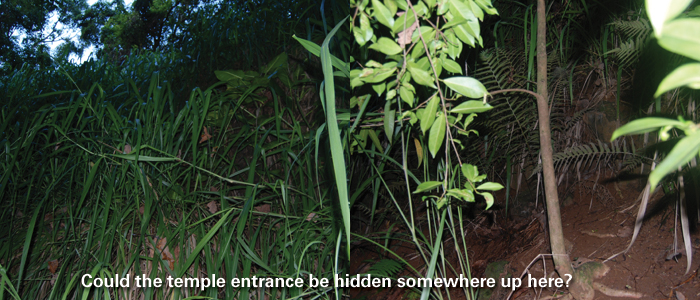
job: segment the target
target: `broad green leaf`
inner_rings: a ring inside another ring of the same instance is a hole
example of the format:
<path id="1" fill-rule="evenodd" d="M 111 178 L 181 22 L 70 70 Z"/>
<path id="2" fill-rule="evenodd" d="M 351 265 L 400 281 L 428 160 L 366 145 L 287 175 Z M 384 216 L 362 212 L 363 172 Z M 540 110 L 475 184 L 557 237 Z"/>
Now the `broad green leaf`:
<path id="1" fill-rule="evenodd" d="M 435 69 L 434 71 L 437 77 L 439 78 L 441 74 L 443 68 L 442 65 L 442 61 L 438 59 L 435 59 L 433 60 Z"/>
<path id="2" fill-rule="evenodd" d="M 435 94 L 429 101 L 424 111 L 419 114 L 417 112 L 419 118 L 421 122 L 420 126 L 423 133 L 425 134 L 427 130 L 431 127 L 435 119 L 438 107 L 440 102 L 440 98 Z"/>
<path id="3" fill-rule="evenodd" d="M 659 37 L 658 41 L 661 46 L 668 50 L 696 60 L 700 60 L 700 38 L 700 19 L 694 18 L 688 18 L 669 21 L 665 26 L 663 34 Z"/>
<path id="4" fill-rule="evenodd" d="M 462 24 L 466 24 L 466 20 L 459 18 L 452 18 L 450 21 L 442 25 L 441 28 L 442 30 L 446 30 L 452 27 Z"/>
<path id="5" fill-rule="evenodd" d="M 455 59 L 458 58 L 462 51 L 463 45 L 463 44 L 455 35 L 455 34 L 454 30 L 449 30 L 445 32 L 445 36 L 447 43 L 447 52 L 451 59 Z"/>
<path id="6" fill-rule="evenodd" d="M 485 198 L 486 203 L 486 207 L 485 209 L 487 210 L 492 206 L 494 202 L 494 198 L 493 195 L 487 192 L 483 192 L 485 193 L 478 193 L 481 195 Z"/>
<path id="7" fill-rule="evenodd" d="M 672 72 L 662 80 L 654 96 L 655 98 L 670 90 L 683 86 L 688 86 L 695 89 L 700 89 L 700 63 L 690 63 L 679 67 Z"/>
<path id="8" fill-rule="evenodd" d="M 387 99 L 394 99 L 396 96 L 397 90 L 395 89 L 390 89 L 387 91 L 386 98 Z"/>
<path id="9" fill-rule="evenodd" d="M 388 61 L 382 65 L 382 68 L 387 69 L 395 69 L 397 67 L 398 63 L 395 61 Z"/>
<path id="10" fill-rule="evenodd" d="M 387 8 L 390 12 L 393 17 L 396 13 L 398 9 L 398 8 L 397 4 L 395 0 L 384 0 L 384 3 Z"/>
<path id="11" fill-rule="evenodd" d="M 688 163 L 692 158 L 698 156 L 700 148 L 700 132 L 697 131 L 681 139 L 674 147 L 664 160 L 660 163 L 657 166 L 650 174 L 648 179 L 651 186 L 651 192 L 656 187 L 663 177 Z"/>
<path id="12" fill-rule="evenodd" d="M 441 147 L 445 137 L 446 129 L 446 116 L 442 112 L 438 112 L 438 115 L 433 125 L 430 130 L 429 141 L 428 146 L 432 156 L 434 158 Z"/>
<path id="13" fill-rule="evenodd" d="M 470 125 L 472 121 L 473 121 L 476 116 L 476 114 L 474 113 L 472 113 L 468 115 L 463 122 L 464 125 L 463 129 L 466 130 L 467 130 L 468 125 Z"/>
<path id="14" fill-rule="evenodd" d="M 470 7 L 473 14 L 481 21 L 483 21 L 484 14 L 480 7 L 473 1 L 475 0 L 467 0 L 467 3 Z"/>
<path id="15" fill-rule="evenodd" d="M 376 43 L 372 44 L 369 48 L 383 53 L 387 55 L 394 55 L 398 54 L 402 52 L 402 48 L 394 41 L 391 39 L 385 37 L 381 37 Z"/>
<path id="16" fill-rule="evenodd" d="M 361 48 L 363 46 L 370 40 L 366 39 L 365 40 L 366 32 L 359 27 L 353 26 L 353 34 L 355 38 L 356 41 Z"/>
<path id="17" fill-rule="evenodd" d="M 410 84 L 411 76 L 410 72 L 404 72 L 402 78 L 401 76 L 400 83 L 403 85 L 407 85 L 407 84 L 413 87 L 413 86 L 414 85 Z M 415 94 L 415 88 L 412 88 L 412 90 Z"/>
<path id="18" fill-rule="evenodd" d="M 491 0 L 476 0 L 476 3 L 487 13 L 491 15 L 498 15 L 498 14 L 497 10 L 493 7 Z"/>
<path id="19" fill-rule="evenodd" d="M 446 194 L 450 196 L 455 197 L 467 202 L 474 202 L 475 200 L 474 196 L 472 191 L 467 189 L 461 189 L 453 188 L 455 189 L 450 189 L 446 191 Z"/>
<path id="20" fill-rule="evenodd" d="M 358 87 L 364 85 L 364 83 L 359 77 L 355 77 L 351 79 L 350 82 L 352 88 Z"/>
<path id="21" fill-rule="evenodd" d="M 457 27 L 461 27 L 463 26 L 467 33 L 473 37 L 479 36 L 479 24 L 477 18 L 473 12 L 469 4 L 459 1 L 451 1 L 450 4 L 451 4 L 450 13 L 455 17 L 463 19 L 468 23 L 464 25 L 456 26 Z"/>
<path id="22" fill-rule="evenodd" d="M 392 29 L 392 33 L 396 34 L 406 29 L 406 28 L 410 28 L 413 23 L 415 23 L 415 15 L 413 11 L 414 10 L 408 10 L 408 12 L 403 14 L 398 18 L 396 20 Z M 397 4 L 399 3 L 398 1 Z"/>
<path id="23" fill-rule="evenodd" d="M 406 89 L 414 94 L 416 93 L 415 87 L 411 84 L 407 82 L 402 82 L 402 87 L 406 88 Z M 409 75 L 404 77 L 410 77 L 410 75 L 409 73 L 405 73 Z"/>
<path id="24" fill-rule="evenodd" d="M 478 175 L 478 167 L 470 164 L 463 164 L 461 168 L 463 174 L 468 180 L 473 182 L 476 178 Z"/>
<path id="25" fill-rule="evenodd" d="M 418 193 L 432 190 L 443 184 L 443 182 L 439 181 L 427 181 L 420 184 L 413 193 L 415 194 Z"/>
<path id="26" fill-rule="evenodd" d="M 404 113 L 410 118 L 409 122 L 411 125 L 415 125 L 415 123 L 419 120 L 417 116 L 417 112 L 408 111 Z"/>
<path id="27" fill-rule="evenodd" d="M 666 33 L 665 32 L 664 24 L 669 20 L 674 18 L 684 11 L 687 6 L 693 1 L 691 0 L 669 0 L 665 1 L 651 0 L 646 0 L 647 12 L 657 38 Z"/>
<path id="28" fill-rule="evenodd" d="M 437 4 L 438 8 L 437 13 L 439 15 L 443 15 L 448 11 L 449 7 L 448 2 L 450 1 L 448 0 L 438 0 Z"/>
<path id="29" fill-rule="evenodd" d="M 372 31 L 371 23 L 370 22 L 369 18 L 366 13 L 365 15 L 364 13 L 360 15 L 360 28 L 364 30 L 368 30 Z M 367 40 L 369 40 L 368 38 Z"/>
<path id="30" fill-rule="evenodd" d="M 443 57 L 441 60 L 445 69 L 451 73 L 455 73 L 462 74 L 462 70 L 460 65 L 458 63 L 451 59 Z"/>
<path id="31" fill-rule="evenodd" d="M 450 10 L 449 11 L 451 15 L 455 17 L 460 18 L 466 21 L 476 21 L 476 17 L 469 6 L 464 2 L 457 0 L 453 0 L 449 2 L 450 6 Z"/>
<path id="32" fill-rule="evenodd" d="M 478 113 L 482 112 L 487 111 L 494 108 L 487 103 L 483 103 L 483 101 L 469 100 L 453 108 L 450 112 L 451 113 L 469 114 L 474 113 Z"/>
<path id="33" fill-rule="evenodd" d="M 451 59 L 455 59 L 459 57 L 461 53 L 463 48 L 463 44 L 455 35 L 455 34 L 454 30 L 448 30 L 445 34 L 445 35 L 447 42 L 447 52 Z"/>
<path id="34" fill-rule="evenodd" d="M 376 61 L 372 60 L 371 60 L 367 62 L 366 61 L 365 67 L 368 68 L 382 68 L 383 66 L 382 64 Z"/>
<path id="35" fill-rule="evenodd" d="M 411 38 L 413 43 L 417 43 L 420 39 L 421 41 L 421 35 L 425 43 L 429 43 L 431 41 L 435 39 L 435 31 L 433 27 L 427 26 L 421 26 L 415 30 Z"/>
<path id="36" fill-rule="evenodd" d="M 503 189 L 503 185 L 502 185 L 498 183 L 491 182 L 487 182 L 478 186 L 478 187 L 475 189 L 480 190 L 497 191 Z"/>
<path id="37" fill-rule="evenodd" d="M 373 89 L 377 94 L 378 97 L 382 95 L 386 88 L 386 83 L 384 82 L 380 82 L 382 83 L 372 85 Z"/>
<path id="38" fill-rule="evenodd" d="M 386 101 L 384 109 L 384 129 L 388 139 L 390 143 L 394 140 L 393 139 L 395 125 L 394 120 L 395 122 L 395 112 L 396 111 L 391 108 L 391 101 Z"/>
<path id="39" fill-rule="evenodd" d="M 416 66 L 412 66 L 409 62 L 408 69 L 411 74 L 411 76 L 416 83 L 436 89 L 437 88 L 434 83 L 431 75 L 426 71 Z"/>
<path id="40" fill-rule="evenodd" d="M 394 24 L 394 20 L 392 15 L 390 11 L 381 1 L 377 0 L 372 0 L 372 7 L 374 10 L 374 15 L 380 23 L 389 28 L 393 28 Z"/>
<path id="41" fill-rule="evenodd" d="M 411 107 L 415 106 L 414 105 L 414 94 L 407 87 L 403 86 L 399 87 L 399 92 L 401 99 Z"/>
<path id="42" fill-rule="evenodd" d="M 437 200 L 439 201 L 436 201 L 436 205 L 439 211 L 440 210 L 444 207 L 444 206 L 448 204 L 447 199 L 448 198 L 442 197 Z M 435 259 L 431 258 L 431 261 Z M 427 295 L 426 298 L 427 300 Z M 422 298 L 421 300 L 423 300 Z"/>
<path id="43" fill-rule="evenodd" d="M 411 50 L 411 55 L 410 59 L 414 60 L 418 60 L 422 58 L 425 53 L 425 49 L 423 45 L 424 45 L 422 41 L 419 41 L 413 48 L 412 52 Z"/>
<path id="44" fill-rule="evenodd" d="M 412 63 L 414 62 L 409 62 L 408 65 L 410 67 L 415 67 L 419 68 L 423 70 L 428 70 L 429 73 L 431 69 L 431 66 L 429 58 L 426 56 L 424 56 L 417 61 L 418 62 Z"/>
<path id="45" fill-rule="evenodd" d="M 488 93 L 485 87 L 477 80 L 471 77 L 458 76 L 445 79 L 444 81 L 447 85 L 449 87 L 456 92 L 470 98 L 481 98 Z"/>
<path id="46" fill-rule="evenodd" d="M 629 135 L 640 134 L 650 132 L 662 127 L 671 126 L 683 126 L 683 123 L 677 120 L 670 119 L 664 118 L 659 118 L 654 117 L 650 118 L 646 118 L 635 120 L 624 125 L 614 131 L 610 141 L 614 141 L 618 137 L 625 135 Z"/>
<path id="47" fill-rule="evenodd" d="M 458 38 L 463 42 L 473 47 L 475 46 L 475 40 L 474 36 L 469 33 L 466 28 L 468 27 L 464 24 L 459 25 L 455 26 L 452 29 L 455 33 Z"/>
<path id="48" fill-rule="evenodd" d="M 365 68 L 359 76 L 364 82 L 369 83 L 376 83 L 383 82 L 387 78 L 392 75 L 393 75 L 397 68 L 393 68 L 385 69 L 383 68 L 379 69 Z"/>
<path id="49" fill-rule="evenodd" d="M 395 2 L 398 8 L 405 11 L 409 9 L 408 4 L 406 0 L 396 0 Z"/>

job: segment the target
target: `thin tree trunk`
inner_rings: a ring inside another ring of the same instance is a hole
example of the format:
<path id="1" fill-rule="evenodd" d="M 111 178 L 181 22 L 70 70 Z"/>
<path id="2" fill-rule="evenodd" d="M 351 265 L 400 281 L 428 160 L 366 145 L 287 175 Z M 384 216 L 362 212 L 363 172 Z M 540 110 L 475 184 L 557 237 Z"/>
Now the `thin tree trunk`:
<path id="1" fill-rule="evenodd" d="M 550 241 L 552 254 L 556 269 L 562 279 L 566 273 L 575 276 L 570 260 L 565 248 L 562 224 L 556 181 L 553 164 L 549 111 L 548 107 L 547 74 L 546 31 L 546 23 L 545 4 L 544 0 L 538 0 L 537 15 L 537 93 L 541 95 L 537 100 L 539 122 L 540 144 L 540 150 L 542 162 L 548 219 Z M 571 295 L 576 299 L 580 299 L 579 295 L 581 291 L 578 281 L 574 278 L 569 287 Z"/>

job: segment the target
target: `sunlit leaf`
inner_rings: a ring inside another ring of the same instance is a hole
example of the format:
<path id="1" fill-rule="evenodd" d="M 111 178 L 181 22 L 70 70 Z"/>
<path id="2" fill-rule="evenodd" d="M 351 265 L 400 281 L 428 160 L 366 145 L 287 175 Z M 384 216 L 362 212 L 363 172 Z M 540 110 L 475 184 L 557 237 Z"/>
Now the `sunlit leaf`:
<path id="1" fill-rule="evenodd" d="M 629 135 L 640 134 L 650 132 L 662 127 L 671 126 L 681 126 L 684 124 L 677 120 L 670 119 L 664 118 L 659 118 L 654 117 L 650 118 L 645 118 L 632 121 L 622 126 L 614 131 L 610 141 L 613 141 L 617 138 L 624 135 Z"/>
<path id="2" fill-rule="evenodd" d="M 470 164 L 463 164 L 461 168 L 463 174 L 468 180 L 473 182 L 476 178 L 478 175 L 478 167 Z"/>
<path id="3" fill-rule="evenodd" d="M 452 60 L 448 58 L 441 59 L 441 60 L 445 69 L 451 73 L 455 73 L 462 74 L 462 70 L 460 65 L 453 60 Z"/>
<path id="4" fill-rule="evenodd" d="M 442 182 L 438 181 L 427 181 L 420 184 L 413 193 L 418 193 L 432 190 L 443 184 Z"/>
<path id="5" fill-rule="evenodd" d="M 418 117 L 421 121 L 420 126 L 423 133 L 425 133 L 432 126 L 436 116 L 438 106 L 440 102 L 440 98 L 434 95 L 430 100 L 426 106 L 425 110 L 419 114 L 417 113 Z"/>
<path id="6" fill-rule="evenodd" d="M 486 205 L 485 209 L 488 210 L 494 203 L 494 199 L 493 195 L 487 192 L 483 192 L 485 193 L 478 193 L 485 198 Z"/>
<path id="7" fill-rule="evenodd" d="M 473 35 L 468 32 L 467 27 L 464 23 L 453 27 L 451 30 L 453 30 L 456 36 L 463 42 L 473 47 L 475 46 L 475 39 Z"/>
<path id="8" fill-rule="evenodd" d="M 377 96 L 381 96 L 385 90 L 386 88 L 386 83 L 384 82 L 380 82 L 382 83 L 372 85 L 373 89 L 377 94 Z"/>
<path id="9" fill-rule="evenodd" d="M 663 34 L 658 40 L 659 44 L 667 50 L 686 56 L 695 60 L 700 60 L 700 38 L 700 19 L 692 18 L 687 18 L 670 21 L 666 24 Z"/>
<path id="10" fill-rule="evenodd" d="M 462 76 L 458 76 L 445 79 L 444 81 L 446 85 L 456 92 L 470 98 L 481 98 L 488 93 L 486 89 L 481 82 L 471 77 Z"/>
<path id="11" fill-rule="evenodd" d="M 656 187 L 663 177 L 688 163 L 692 158 L 698 156 L 700 148 L 700 131 L 697 131 L 681 139 L 673 148 L 663 161 L 657 165 L 655 169 L 651 172 L 648 179 L 651 186 L 652 190 Z"/>
<path id="12" fill-rule="evenodd" d="M 661 82 L 654 96 L 657 97 L 670 90 L 683 86 L 688 86 L 695 89 L 700 89 L 700 63 L 690 63 L 679 67 L 664 78 Z"/>
<path id="13" fill-rule="evenodd" d="M 399 87 L 399 94 L 402 100 L 403 101 L 409 105 L 411 107 L 415 106 L 414 105 L 414 93 L 409 90 L 410 89 L 404 86 Z"/>
<path id="14" fill-rule="evenodd" d="M 453 108 L 449 113 L 458 113 L 463 114 L 478 113 L 482 112 L 487 111 L 494 108 L 487 103 L 483 103 L 483 101 L 469 100 Z"/>
<path id="15" fill-rule="evenodd" d="M 463 189 L 459 189 L 453 188 L 455 189 L 450 189 L 446 191 L 446 194 L 450 196 L 455 197 L 467 202 L 474 202 L 474 196 L 472 191 L 471 190 Z"/>
<path id="16" fill-rule="evenodd" d="M 371 45 L 369 48 L 383 53 L 387 55 L 395 55 L 401 53 L 402 49 L 396 42 L 391 39 L 384 37 L 380 37 L 378 41 Z"/>
<path id="17" fill-rule="evenodd" d="M 476 4 L 477 4 L 487 13 L 491 15 L 498 15 L 498 14 L 497 10 L 493 7 L 491 0 L 475 0 Z"/>
<path id="18" fill-rule="evenodd" d="M 416 66 L 411 66 L 413 65 L 409 64 L 408 69 L 413 79 L 416 83 L 436 89 L 437 88 L 434 83 L 433 80 L 432 76 L 426 71 Z"/>
<path id="19" fill-rule="evenodd" d="M 647 13 L 649 14 L 649 18 L 656 34 L 658 38 L 665 30 L 664 25 L 667 21 L 672 19 L 679 15 L 693 0 L 670 0 L 664 1 L 646 0 Z"/>
<path id="20" fill-rule="evenodd" d="M 394 20 L 390 11 L 381 1 L 377 0 L 372 0 L 372 6 L 374 10 L 374 15 L 380 23 L 389 28 L 393 28 Z"/>
<path id="21" fill-rule="evenodd" d="M 480 190 L 497 191 L 503 189 L 503 185 L 502 185 L 498 183 L 491 182 L 487 182 L 478 186 L 478 187 L 475 189 Z"/>
<path id="22" fill-rule="evenodd" d="M 438 115 L 434 123 L 431 127 L 430 132 L 428 146 L 429 146 L 429 150 L 433 158 L 436 156 L 438 151 L 441 147 L 445 137 L 446 131 L 446 116 L 442 112 L 438 112 Z"/>

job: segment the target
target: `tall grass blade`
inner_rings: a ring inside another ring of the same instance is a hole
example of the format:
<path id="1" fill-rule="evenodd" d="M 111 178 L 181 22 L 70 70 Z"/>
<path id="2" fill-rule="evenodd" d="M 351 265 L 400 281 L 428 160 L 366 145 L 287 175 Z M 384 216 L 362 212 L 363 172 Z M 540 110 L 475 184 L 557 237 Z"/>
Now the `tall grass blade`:
<path id="1" fill-rule="evenodd" d="M 320 55 L 324 78 L 326 109 L 326 117 L 328 126 L 330 145 L 335 177 L 339 196 L 339 201 L 345 229 L 346 241 L 346 251 L 348 259 L 350 259 L 350 210 L 347 186 L 346 168 L 342 142 L 340 139 L 340 133 L 337 122 L 335 103 L 335 93 L 334 82 L 329 45 L 333 36 L 344 23 L 347 17 L 340 21 L 325 39 L 322 45 Z"/>

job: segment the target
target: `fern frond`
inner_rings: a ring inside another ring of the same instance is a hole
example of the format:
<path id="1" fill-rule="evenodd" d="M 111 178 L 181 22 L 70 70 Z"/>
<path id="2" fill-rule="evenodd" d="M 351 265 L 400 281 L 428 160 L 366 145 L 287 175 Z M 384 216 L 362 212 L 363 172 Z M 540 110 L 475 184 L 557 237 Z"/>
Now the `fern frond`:
<path id="1" fill-rule="evenodd" d="M 610 145 L 599 140 L 597 145 L 594 143 L 570 147 L 561 152 L 556 153 L 553 157 L 555 169 L 558 173 L 566 172 L 574 169 L 579 175 L 582 170 L 593 168 L 597 168 L 605 164 L 609 161 L 619 156 L 629 156 L 631 157 L 640 156 L 639 154 L 628 150 L 626 143 L 621 147 L 616 143 Z M 541 163 L 534 170 L 531 176 L 541 171 Z"/>
<path id="2" fill-rule="evenodd" d="M 630 21 L 617 20 L 611 23 L 621 34 L 624 37 L 628 38 L 627 42 L 622 42 L 619 47 L 607 52 L 607 54 L 615 54 L 619 61 L 619 65 L 627 67 L 630 66 L 638 61 L 641 53 L 651 36 L 652 29 L 648 21 L 643 19 Z"/>
<path id="3" fill-rule="evenodd" d="M 633 40 L 639 40 L 646 39 L 652 32 L 652 28 L 648 21 L 644 19 L 637 20 L 617 20 L 609 24 L 611 24 L 624 35 L 629 38 Z"/>
<path id="4" fill-rule="evenodd" d="M 401 263 L 395 260 L 391 259 L 382 259 L 370 267 L 368 272 L 369 274 L 381 277 L 395 277 L 403 268 Z"/>
<path id="5" fill-rule="evenodd" d="M 586 114 L 587 113 L 593 110 L 593 107 L 588 107 L 574 113 L 574 114 L 569 121 L 568 119 L 567 122 L 565 130 L 569 131 L 568 130 L 575 125 L 580 121 L 581 121 Z"/>
<path id="6" fill-rule="evenodd" d="M 643 39 L 635 40 L 630 40 L 621 44 L 620 47 L 614 49 L 607 52 L 609 54 L 613 54 L 617 57 L 619 65 L 626 67 L 630 66 L 637 62 L 643 49 L 646 44 L 647 38 Z"/>

